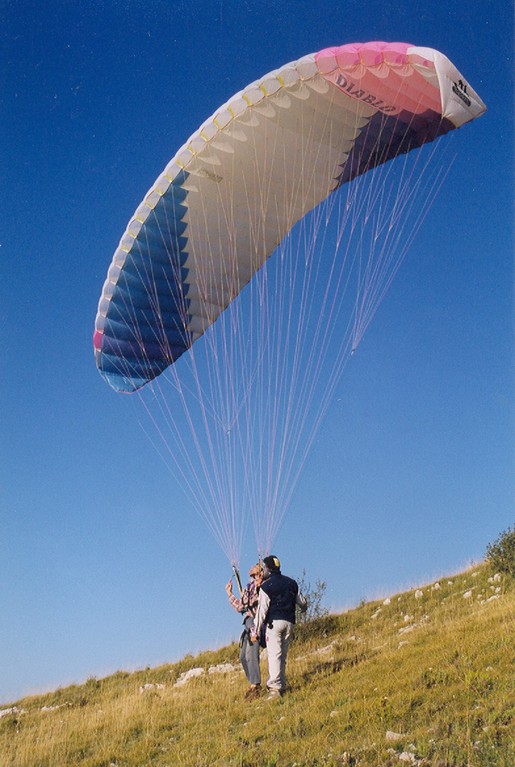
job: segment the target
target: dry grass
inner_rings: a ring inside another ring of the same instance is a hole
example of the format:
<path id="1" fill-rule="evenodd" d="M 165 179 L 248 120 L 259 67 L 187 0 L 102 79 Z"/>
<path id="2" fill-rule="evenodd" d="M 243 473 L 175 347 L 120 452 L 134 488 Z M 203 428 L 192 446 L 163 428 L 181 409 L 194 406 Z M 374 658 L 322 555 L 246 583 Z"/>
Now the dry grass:
<path id="1" fill-rule="evenodd" d="M 515 587 L 509 579 L 491 582 L 491 572 L 483 565 L 423 589 L 420 597 L 415 590 L 391 597 L 389 604 L 374 601 L 339 616 L 328 616 L 300 628 L 290 652 L 288 672 L 292 690 L 280 701 L 243 702 L 246 684 L 241 671 L 209 674 L 206 669 L 226 661 L 237 665 L 237 646 L 184 659 L 181 663 L 129 674 L 123 673 L 17 702 L 17 711 L 0 719 L 0 767 L 134 767 L 176 765 L 183 767 L 332 767 L 350 765 L 390 767 L 408 765 L 443 767 L 512 767 L 515 763 L 515 691 L 513 671 Z M 179 687 L 174 686 L 181 673 L 198 666 L 207 672 Z M 142 685 L 154 685 L 141 693 Z"/>

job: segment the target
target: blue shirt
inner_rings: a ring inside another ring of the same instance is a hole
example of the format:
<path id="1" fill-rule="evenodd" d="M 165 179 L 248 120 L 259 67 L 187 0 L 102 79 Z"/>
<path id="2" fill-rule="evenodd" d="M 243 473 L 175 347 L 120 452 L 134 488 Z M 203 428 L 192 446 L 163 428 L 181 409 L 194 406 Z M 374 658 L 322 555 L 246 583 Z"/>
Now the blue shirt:
<path id="1" fill-rule="evenodd" d="M 266 621 L 268 623 L 274 620 L 285 620 L 291 623 L 295 623 L 296 616 L 295 614 L 299 591 L 298 585 L 296 581 L 278 572 L 273 574 L 261 584 L 261 590 L 268 596 L 269 600 L 268 610 Z"/>

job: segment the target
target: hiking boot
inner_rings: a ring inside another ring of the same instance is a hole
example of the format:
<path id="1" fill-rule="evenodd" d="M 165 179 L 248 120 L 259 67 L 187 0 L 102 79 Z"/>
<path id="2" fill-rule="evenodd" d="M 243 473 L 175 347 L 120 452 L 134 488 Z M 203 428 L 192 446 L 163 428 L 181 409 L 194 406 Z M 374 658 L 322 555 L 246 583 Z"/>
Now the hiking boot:
<path id="1" fill-rule="evenodd" d="M 261 686 L 259 685 L 251 685 L 249 689 L 246 691 L 245 696 L 244 696 L 246 700 L 253 700 L 258 698 L 261 694 Z"/>
<path id="2" fill-rule="evenodd" d="M 277 689 L 269 689 L 268 693 L 267 700 L 275 700 L 280 698 L 281 696 L 281 691 Z"/>

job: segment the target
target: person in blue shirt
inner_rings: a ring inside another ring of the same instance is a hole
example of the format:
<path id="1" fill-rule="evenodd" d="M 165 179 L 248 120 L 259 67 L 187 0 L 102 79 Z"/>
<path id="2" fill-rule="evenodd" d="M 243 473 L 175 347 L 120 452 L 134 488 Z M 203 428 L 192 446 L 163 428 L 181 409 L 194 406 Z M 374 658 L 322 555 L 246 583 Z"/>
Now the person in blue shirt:
<path id="1" fill-rule="evenodd" d="M 266 625 L 266 645 L 268 653 L 268 666 L 269 676 L 267 681 L 268 699 L 278 698 L 283 695 L 286 689 L 286 663 L 289 645 L 293 636 L 293 629 L 296 619 L 296 609 L 297 605 L 303 612 L 307 609 L 307 601 L 300 592 L 296 581 L 282 574 L 280 560 L 275 556 L 271 555 L 264 558 L 263 563 L 264 579 L 260 588 L 256 615 L 254 621 L 254 630 L 252 634 L 254 641 L 259 637 L 262 626 Z"/>

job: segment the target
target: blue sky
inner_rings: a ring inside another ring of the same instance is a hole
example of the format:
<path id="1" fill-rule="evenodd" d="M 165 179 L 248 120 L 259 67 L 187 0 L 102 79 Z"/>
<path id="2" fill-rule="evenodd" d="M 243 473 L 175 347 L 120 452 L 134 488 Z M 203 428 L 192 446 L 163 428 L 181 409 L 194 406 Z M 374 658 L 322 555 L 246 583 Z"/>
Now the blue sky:
<path id="1" fill-rule="evenodd" d="M 91 339 L 98 297 L 113 252 L 129 218 L 154 179 L 192 132 L 238 89 L 276 67 L 325 47 L 361 40 L 399 40 L 441 49 L 455 64 L 487 103 L 488 113 L 453 136 L 451 154 L 455 158 L 446 183 L 359 351 L 347 368 L 307 464 L 275 548 L 288 574 L 327 581 L 326 603 L 335 609 L 437 577 L 482 558 L 487 543 L 513 523 L 513 357 L 512 334 L 513 48 L 511 3 L 355 2 L 327 5 L 305 0 L 282 2 L 86 2 L 3 0 L 0 37 L 2 225 L 0 235 L 2 367 L 0 433 L 0 545 L 2 580 L 0 639 L 0 702 L 111 672 L 176 660 L 188 652 L 219 646 L 239 635 L 238 618 L 227 604 L 223 587 L 230 573 L 224 556 L 153 452 L 126 400 L 108 389 L 94 366 Z"/>

